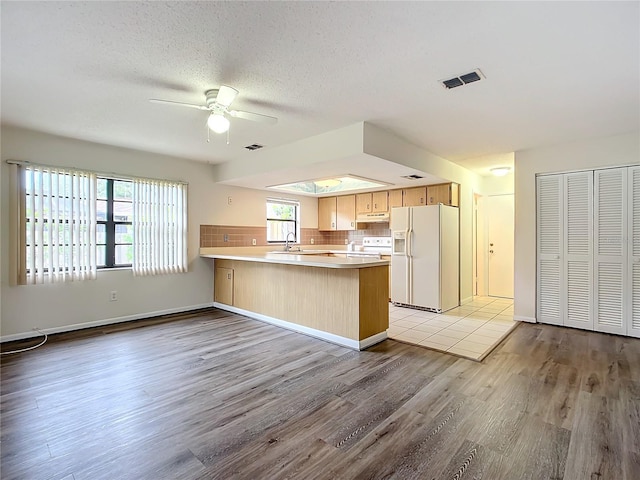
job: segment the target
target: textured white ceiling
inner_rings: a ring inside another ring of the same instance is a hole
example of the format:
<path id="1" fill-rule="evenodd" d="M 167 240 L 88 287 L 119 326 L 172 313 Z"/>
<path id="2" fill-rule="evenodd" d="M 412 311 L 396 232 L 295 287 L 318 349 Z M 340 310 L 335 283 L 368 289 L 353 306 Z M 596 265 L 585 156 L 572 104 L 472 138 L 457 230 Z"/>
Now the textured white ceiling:
<path id="1" fill-rule="evenodd" d="M 1 119 L 3 123 L 86 140 L 218 163 L 251 154 L 242 147 L 256 142 L 271 148 L 365 120 L 447 159 L 460 161 L 585 138 L 639 130 L 640 14 L 638 2 L 64 2 L 1 2 Z M 205 111 L 148 103 L 150 97 L 197 104 L 204 101 L 204 91 L 224 83 L 241 91 L 232 107 L 279 117 L 275 127 L 232 118 L 230 146 L 221 135 L 206 143 Z M 437 81 L 480 67 L 487 79 L 449 92 Z"/>

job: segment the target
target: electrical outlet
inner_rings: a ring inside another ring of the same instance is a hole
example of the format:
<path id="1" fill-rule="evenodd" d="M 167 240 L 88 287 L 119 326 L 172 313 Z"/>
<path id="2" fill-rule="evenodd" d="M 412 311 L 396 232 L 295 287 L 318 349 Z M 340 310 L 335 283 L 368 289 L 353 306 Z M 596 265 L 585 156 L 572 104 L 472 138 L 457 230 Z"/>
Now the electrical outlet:
<path id="1" fill-rule="evenodd" d="M 252 245 L 255 246 L 257 245 L 257 243 L 256 239 L 252 239 Z"/>
<path id="2" fill-rule="evenodd" d="M 111 291 L 110 294 L 110 301 L 117 301 L 117 291 Z"/>
<path id="3" fill-rule="evenodd" d="M 230 196 L 228 196 L 227 201 L 228 205 L 231 205 L 232 203 L 232 197 Z"/>
<path id="4" fill-rule="evenodd" d="M 311 238 L 310 241 L 310 242 L 313 246 L 314 243 L 314 240 L 315 239 Z"/>
<path id="5" fill-rule="evenodd" d="M 228 234 L 224 234 L 223 239 L 224 242 L 228 242 L 229 240 Z"/>
<path id="6" fill-rule="evenodd" d="M 348 239 L 345 239 L 344 242 L 345 245 L 348 245 Z"/>
<path id="7" fill-rule="evenodd" d="M 37 326 L 35 326 L 31 329 L 34 331 L 38 331 L 41 329 Z"/>

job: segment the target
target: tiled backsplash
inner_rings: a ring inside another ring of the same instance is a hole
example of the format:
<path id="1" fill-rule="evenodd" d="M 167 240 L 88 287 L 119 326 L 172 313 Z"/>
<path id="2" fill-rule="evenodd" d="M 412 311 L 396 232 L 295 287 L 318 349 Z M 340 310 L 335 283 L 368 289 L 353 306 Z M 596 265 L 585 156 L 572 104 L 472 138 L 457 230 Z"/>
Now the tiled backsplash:
<path id="1" fill-rule="evenodd" d="M 239 247 L 252 246 L 252 240 L 256 239 L 256 246 L 268 246 L 266 239 L 266 227 L 254 227 L 211 225 L 200 225 L 200 248 L 217 247 Z M 391 231 L 387 228 L 381 228 L 377 226 L 365 230 L 347 231 L 333 231 L 329 232 L 311 228 L 302 228 L 300 243 L 304 245 L 310 245 L 312 238 L 317 245 L 341 245 L 352 241 L 357 244 L 362 244 L 363 236 L 391 236 Z M 225 243 L 225 235 L 227 240 Z"/>

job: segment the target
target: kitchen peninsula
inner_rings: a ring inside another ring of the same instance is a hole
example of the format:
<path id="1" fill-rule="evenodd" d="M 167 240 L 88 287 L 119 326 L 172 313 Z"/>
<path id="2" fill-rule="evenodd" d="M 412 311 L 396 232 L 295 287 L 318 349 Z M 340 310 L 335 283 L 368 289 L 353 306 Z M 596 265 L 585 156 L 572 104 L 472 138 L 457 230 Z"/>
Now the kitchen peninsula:
<path id="1" fill-rule="evenodd" d="M 220 253 L 220 249 L 201 248 L 200 256 L 214 259 L 214 305 L 219 308 L 241 314 L 279 326 L 355 349 L 361 350 L 387 338 L 386 331 L 388 327 L 388 261 L 375 258 L 341 258 L 333 256 L 285 253 Z"/>

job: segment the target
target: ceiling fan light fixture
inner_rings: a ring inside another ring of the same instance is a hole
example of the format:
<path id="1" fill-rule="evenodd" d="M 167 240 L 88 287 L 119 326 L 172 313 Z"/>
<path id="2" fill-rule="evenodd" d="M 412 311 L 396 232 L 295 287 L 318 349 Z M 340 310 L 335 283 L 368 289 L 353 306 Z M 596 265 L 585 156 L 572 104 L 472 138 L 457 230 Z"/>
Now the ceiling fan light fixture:
<path id="1" fill-rule="evenodd" d="M 510 167 L 495 167 L 490 169 L 490 171 L 493 175 L 498 176 L 503 176 L 509 173 L 511 169 Z"/>
<path id="2" fill-rule="evenodd" d="M 212 112 L 207 121 L 208 127 L 214 132 L 219 134 L 224 133 L 229 130 L 230 123 L 228 119 L 222 113 L 218 113 Z"/>

